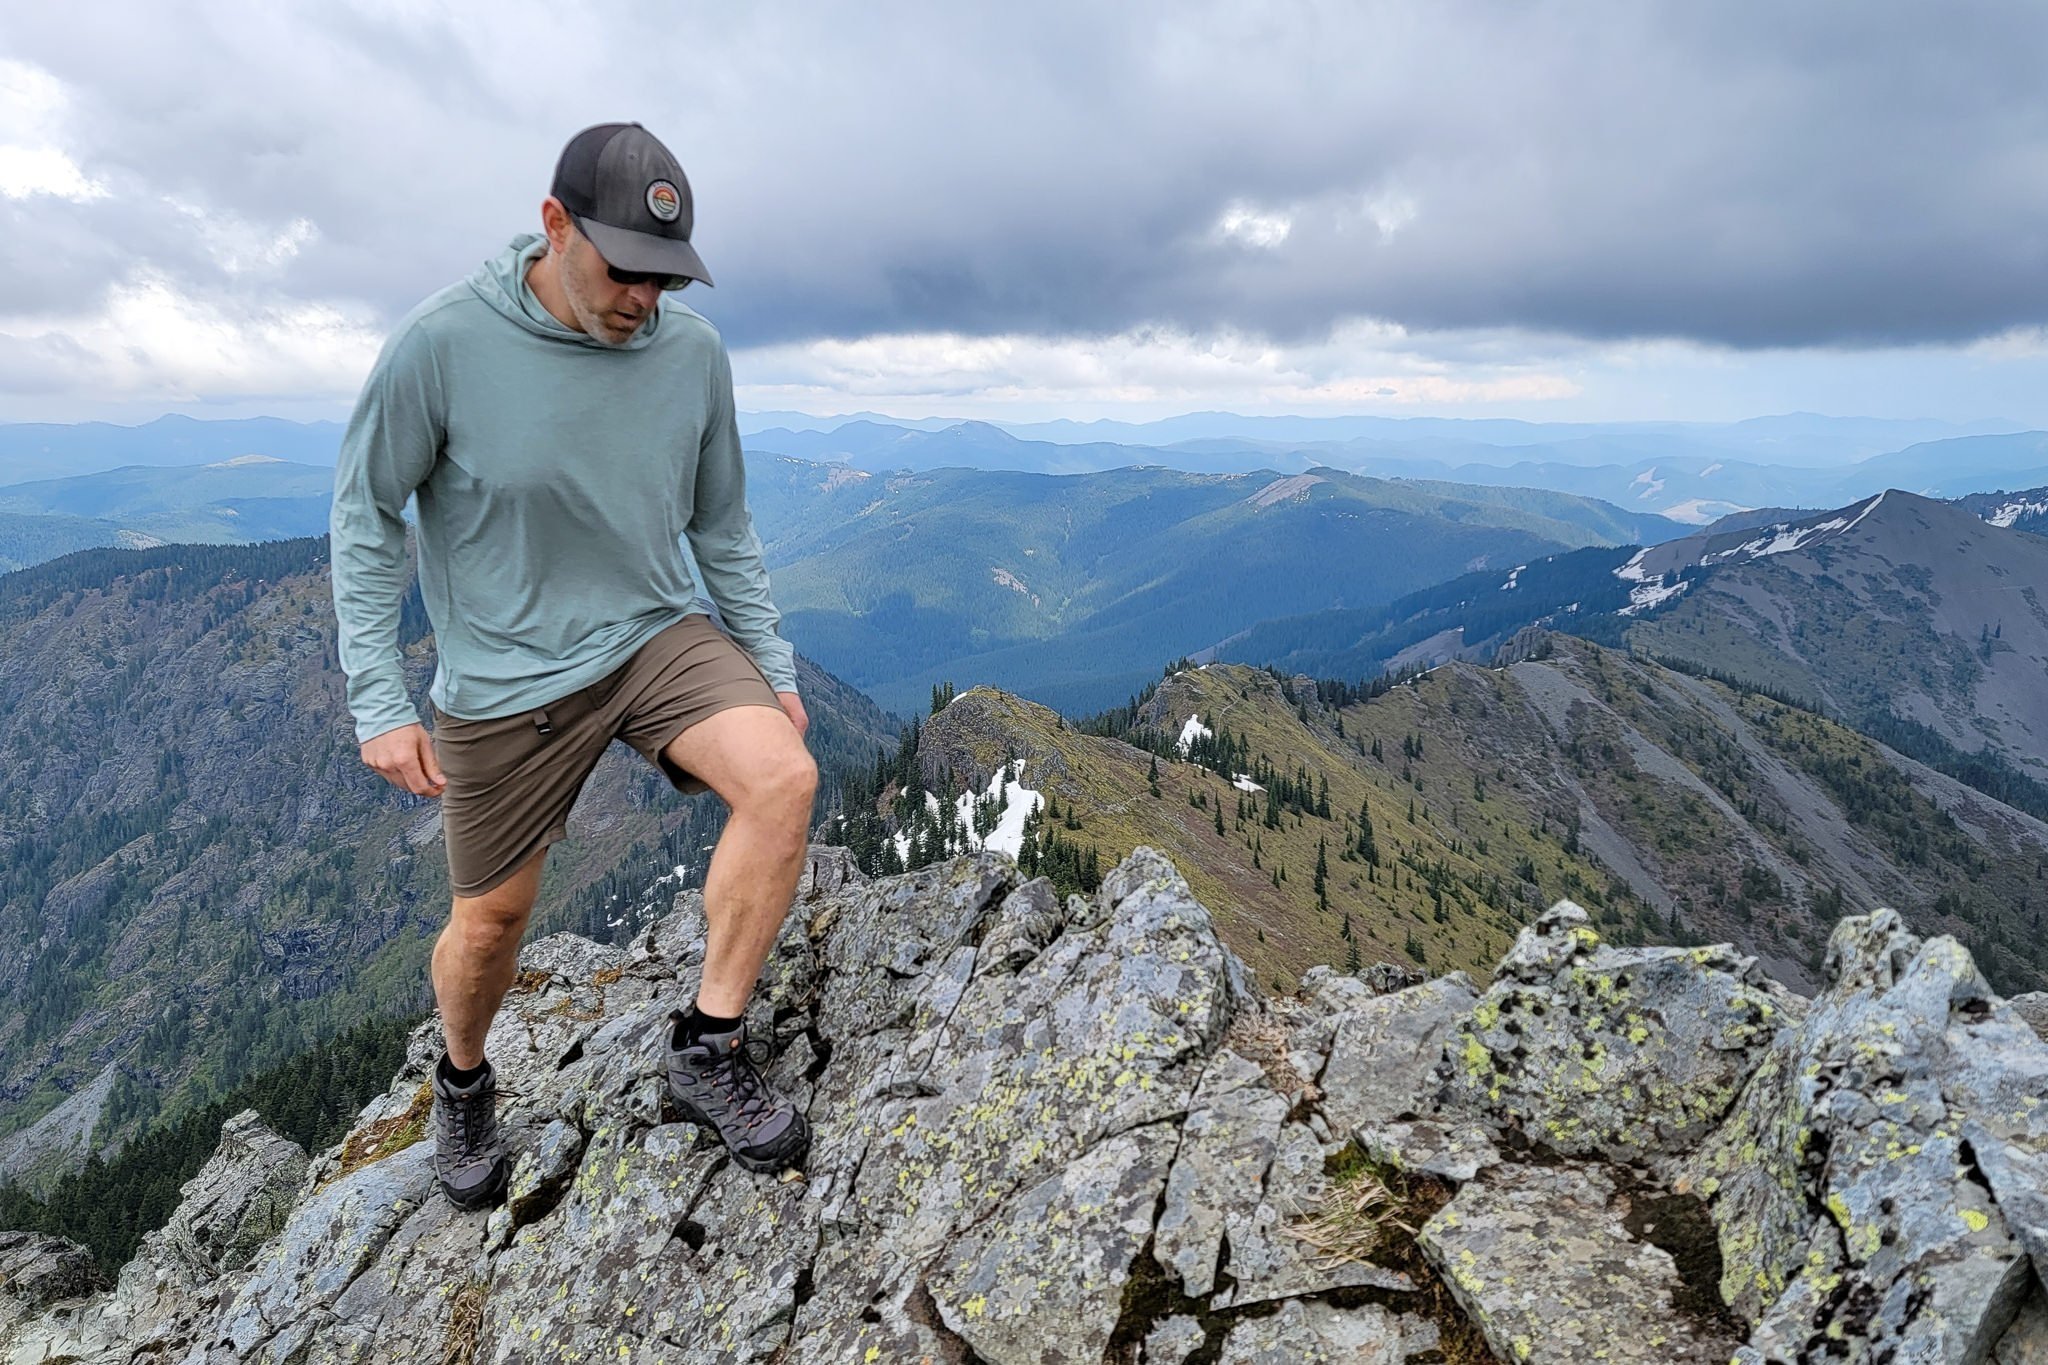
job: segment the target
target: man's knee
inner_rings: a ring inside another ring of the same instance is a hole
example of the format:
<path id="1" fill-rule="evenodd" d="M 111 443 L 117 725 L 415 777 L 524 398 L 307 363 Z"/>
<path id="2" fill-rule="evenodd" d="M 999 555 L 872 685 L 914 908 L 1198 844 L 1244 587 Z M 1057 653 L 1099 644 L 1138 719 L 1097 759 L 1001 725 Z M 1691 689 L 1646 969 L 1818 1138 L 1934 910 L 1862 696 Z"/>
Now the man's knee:
<path id="1" fill-rule="evenodd" d="M 472 941 L 488 942 L 522 935 L 536 901 L 541 871 L 546 854 L 544 849 L 537 852 L 517 871 L 503 882 L 475 897 L 454 896 L 450 925 Z"/>
<path id="2" fill-rule="evenodd" d="M 798 812 L 809 813 L 819 781 L 817 765 L 807 750 L 798 747 L 794 753 L 777 758 L 769 768 L 760 774 L 754 786 L 754 799 L 765 808 L 778 813 Z"/>

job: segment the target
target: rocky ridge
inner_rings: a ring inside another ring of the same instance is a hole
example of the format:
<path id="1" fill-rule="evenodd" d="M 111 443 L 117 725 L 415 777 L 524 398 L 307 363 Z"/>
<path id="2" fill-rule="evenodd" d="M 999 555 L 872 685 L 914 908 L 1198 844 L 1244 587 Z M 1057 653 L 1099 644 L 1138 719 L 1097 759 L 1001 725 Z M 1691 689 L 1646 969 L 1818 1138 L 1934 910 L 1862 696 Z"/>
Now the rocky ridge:
<path id="1" fill-rule="evenodd" d="M 1887 911 L 1839 924 L 1816 998 L 1796 997 L 1728 948 L 1612 948 L 1567 901 L 1525 930 L 1484 989 L 1459 972 L 1429 981 L 1312 969 L 1295 997 L 1263 997 L 1166 858 L 1141 846 L 1090 897 L 1065 900 L 990 853 L 870 882 L 839 848 L 816 847 L 748 1014 L 778 1044 L 771 1077 L 806 1105 L 817 1134 L 807 1176 L 752 1176 L 665 1108 L 661 1021 L 695 989 L 706 925 L 697 892 L 623 949 L 560 934 L 531 944 L 490 1043 L 519 1160 L 507 1203 L 488 1215 L 458 1213 L 435 1193 L 423 1120 L 438 1023 L 423 1025 L 401 1072 L 338 1148 L 312 1159 L 244 1114 L 172 1218 L 107 1289 L 75 1247 L 0 1233 L 0 1358 L 10 1362 L 843 1362 L 1262 1362 L 1589 1361 L 2035 1361 L 2048 1359 L 2048 1048 L 1949 938 L 1916 939 Z"/>

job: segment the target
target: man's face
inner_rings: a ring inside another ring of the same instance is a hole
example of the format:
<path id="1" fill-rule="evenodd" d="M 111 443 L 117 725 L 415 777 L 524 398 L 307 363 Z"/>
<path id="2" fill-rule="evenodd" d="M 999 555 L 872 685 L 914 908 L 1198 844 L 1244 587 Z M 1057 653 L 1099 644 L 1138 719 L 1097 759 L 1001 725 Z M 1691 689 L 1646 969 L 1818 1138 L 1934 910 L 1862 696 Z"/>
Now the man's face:
<path id="1" fill-rule="evenodd" d="M 559 280 L 571 309 L 584 332 L 604 345 L 619 346 L 631 340 L 657 307 L 661 289 L 653 282 L 622 286 L 609 278 L 606 262 L 588 238 L 572 226 L 560 263 Z"/>

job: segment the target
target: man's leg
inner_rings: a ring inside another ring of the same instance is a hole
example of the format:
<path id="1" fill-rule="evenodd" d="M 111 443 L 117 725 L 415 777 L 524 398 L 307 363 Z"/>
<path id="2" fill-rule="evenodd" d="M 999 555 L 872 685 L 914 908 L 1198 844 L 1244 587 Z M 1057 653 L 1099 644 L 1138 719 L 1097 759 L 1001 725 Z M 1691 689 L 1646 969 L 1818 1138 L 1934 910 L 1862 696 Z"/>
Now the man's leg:
<path id="1" fill-rule="evenodd" d="M 704 1014 L 730 1018 L 741 1015 L 791 904 L 803 865 L 818 774 L 816 764 L 786 713 L 778 707 L 749 704 L 727 707 L 688 727 L 664 748 L 665 757 L 705 782 L 730 807 L 730 816 L 709 863 L 703 895 L 708 926 L 706 955 L 697 1002 Z"/>
<path id="2" fill-rule="evenodd" d="M 454 896 L 450 920 L 438 940 L 432 956 L 431 972 L 450 1063 L 464 1072 L 483 1065 L 486 1034 L 515 976 L 518 951 L 538 890 L 546 854 L 543 847 L 507 880 L 477 898 Z"/>

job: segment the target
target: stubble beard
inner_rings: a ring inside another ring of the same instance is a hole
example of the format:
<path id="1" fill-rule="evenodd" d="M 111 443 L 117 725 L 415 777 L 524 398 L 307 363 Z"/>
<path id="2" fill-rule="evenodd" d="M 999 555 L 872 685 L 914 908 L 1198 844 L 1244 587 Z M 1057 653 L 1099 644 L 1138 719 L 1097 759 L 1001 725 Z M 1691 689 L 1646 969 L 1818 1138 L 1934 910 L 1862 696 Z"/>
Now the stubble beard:
<path id="1" fill-rule="evenodd" d="M 563 293 L 580 327 L 593 340 L 608 347 L 621 347 L 631 341 L 645 323 L 645 318 L 622 332 L 606 311 L 597 307 L 582 291 L 577 263 L 564 258 L 558 276 Z"/>

